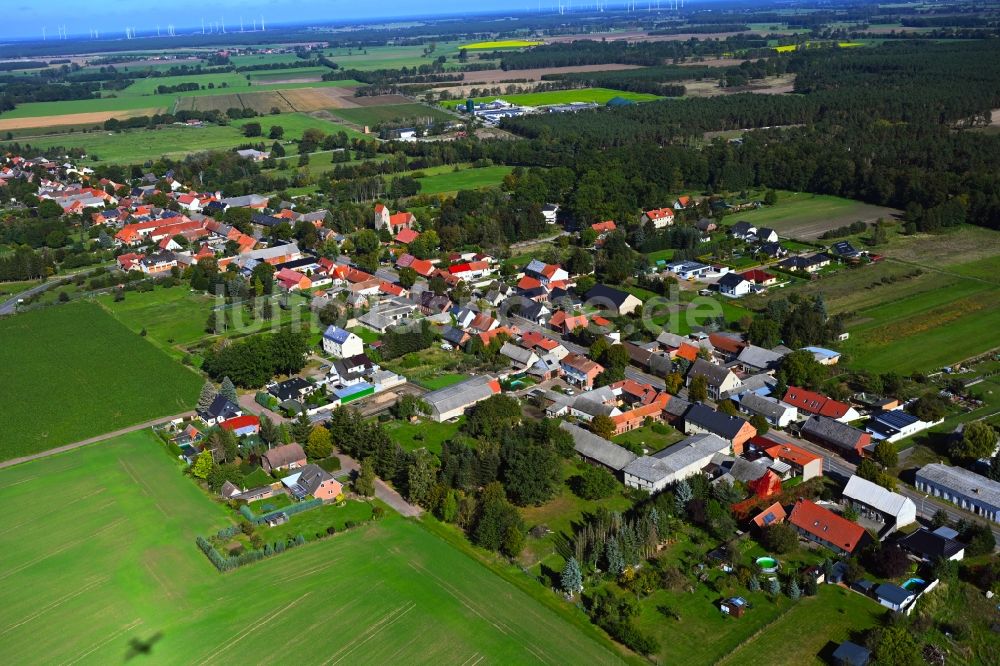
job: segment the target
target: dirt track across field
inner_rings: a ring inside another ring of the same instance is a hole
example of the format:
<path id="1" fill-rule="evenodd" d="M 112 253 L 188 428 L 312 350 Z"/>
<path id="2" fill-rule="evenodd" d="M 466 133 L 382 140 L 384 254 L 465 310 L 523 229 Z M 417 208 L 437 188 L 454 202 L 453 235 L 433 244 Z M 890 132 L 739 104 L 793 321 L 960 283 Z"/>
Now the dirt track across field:
<path id="1" fill-rule="evenodd" d="M 122 111 L 107 111 L 18 118 L 0 119 L 0 131 L 4 131 L 16 129 L 26 129 L 59 126 L 94 125 L 100 124 L 109 119 L 123 119 L 145 115 L 150 116 L 163 111 L 162 107 L 145 109 Z"/>

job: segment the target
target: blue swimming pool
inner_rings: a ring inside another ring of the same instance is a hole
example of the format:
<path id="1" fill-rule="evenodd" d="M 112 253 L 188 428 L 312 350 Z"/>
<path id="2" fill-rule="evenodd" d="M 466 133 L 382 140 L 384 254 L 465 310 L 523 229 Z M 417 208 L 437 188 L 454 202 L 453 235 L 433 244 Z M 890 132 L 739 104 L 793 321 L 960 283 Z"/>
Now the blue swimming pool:
<path id="1" fill-rule="evenodd" d="M 913 577 L 909 579 L 902 584 L 903 589 L 907 590 L 912 591 L 922 588 L 926 585 L 926 581 L 922 579 Z"/>

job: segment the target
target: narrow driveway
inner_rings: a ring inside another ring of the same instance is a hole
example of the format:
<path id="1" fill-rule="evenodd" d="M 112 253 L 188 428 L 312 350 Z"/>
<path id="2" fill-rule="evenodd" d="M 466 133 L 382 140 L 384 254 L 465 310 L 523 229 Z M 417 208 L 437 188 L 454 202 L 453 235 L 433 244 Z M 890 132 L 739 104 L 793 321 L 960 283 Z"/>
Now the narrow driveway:
<path id="1" fill-rule="evenodd" d="M 73 443 L 61 446 L 39 453 L 11 459 L 0 463 L 0 469 L 39 459 L 117 437 L 122 435 L 141 430 L 181 418 L 194 417 L 194 412 L 190 411 L 172 416 L 164 417 L 131 426 Z"/>
<path id="2" fill-rule="evenodd" d="M 417 517 L 424 511 L 418 506 L 409 503 L 396 491 L 380 479 L 376 477 L 375 484 L 375 496 L 405 517 Z M 341 462 L 341 470 L 350 473 L 352 476 L 360 470 L 360 464 L 351 457 L 339 452 L 337 456 Z"/>

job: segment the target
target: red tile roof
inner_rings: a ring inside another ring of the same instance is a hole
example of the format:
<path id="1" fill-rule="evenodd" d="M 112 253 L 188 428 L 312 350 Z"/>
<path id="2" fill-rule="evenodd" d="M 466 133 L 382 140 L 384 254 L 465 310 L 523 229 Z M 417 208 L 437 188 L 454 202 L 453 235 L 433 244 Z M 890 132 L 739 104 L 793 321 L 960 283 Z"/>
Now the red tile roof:
<path id="1" fill-rule="evenodd" d="M 615 222 L 611 220 L 593 224 L 592 223 L 591 227 L 595 232 L 600 233 L 604 233 L 613 231 L 617 229 Z"/>
<path id="2" fill-rule="evenodd" d="M 775 441 L 763 436 L 758 436 L 751 439 L 750 443 L 759 449 L 763 450 L 771 458 L 790 461 L 800 467 L 810 463 L 816 460 L 821 460 L 821 457 L 797 446 L 792 444 Z"/>
<path id="3" fill-rule="evenodd" d="M 421 235 L 417 232 L 409 228 L 405 228 L 396 235 L 395 240 L 400 243 L 404 244 L 408 244 L 417 239 Z"/>
<path id="4" fill-rule="evenodd" d="M 849 553 L 853 552 L 865 535 L 865 531 L 863 527 L 836 514 L 806 499 L 801 499 L 794 506 L 789 518 L 789 522 L 800 529 Z"/>
<path id="5" fill-rule="evenodd" d="M 670 208 L 663 208 L 659 209 L 655 209 L 646 211 L 646 215 L 650 220 L 671 219 L 674 217 L 674 211 Z"/>
<path id="6" fill-rule="evenodd" d="M 808 413 L 824 416 L 835 419 L 840 419 L 851 409 L 849 405 L 831 399 L 819 393 L 793 386 L 789 387 L 783 399 L 784 402 Z"/>
<path id="7" fill-rule="evenodd" d="M 761 511 L 758 515 L 753 518 L 753 522 L 759 527 L 763 528 L 769 525 L 781 523 L 786 519 L 787 513 L 779 502 L 775 503 Z M 770 515 L 772 520 L 765 520 Z"/>
<path id="8" fill-rule="evenodd" d="M 241 429 L 250 426 L 254 426 L 259 428 L 260 422 L 259 417 L 252 415 L 246 415 L 242 416 L 236 417 L 227 420 L 221 423 L 220 427 L 226 430 L 232 430 Z"/>
<path id="9" fill-rule="evenodd" d="M 748 281 L 760 284 L 776 279 L 774 275 L 758 269 L 752 269 L 754 270 L 749 270 L 741 274 L 741 276 Z"/>

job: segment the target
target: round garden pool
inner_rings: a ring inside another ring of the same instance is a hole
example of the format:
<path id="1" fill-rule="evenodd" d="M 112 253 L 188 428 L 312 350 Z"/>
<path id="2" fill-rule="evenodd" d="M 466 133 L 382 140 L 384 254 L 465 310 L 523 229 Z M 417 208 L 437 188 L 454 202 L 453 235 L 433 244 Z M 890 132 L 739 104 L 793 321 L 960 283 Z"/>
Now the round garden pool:
<path id="1" fill-rule="evenodd" d="M 779 564 L 777 560 L 768 556 L 766 556 L 757 558 L 755 562 L 763 573 L 773 573 L 777 571 Z"/>
<path id="2" fill-rule="evenodd" d="M 910 578 L 902 584 L 902 588 L 911 591 L 915 591 L 921 589 L 925 586 L 926 582 L 922 579 L 918 578 Z"/>

